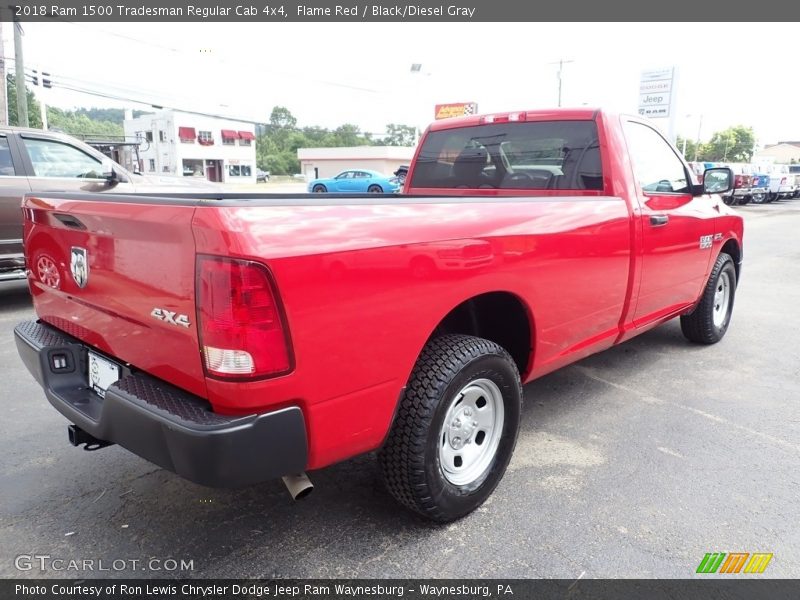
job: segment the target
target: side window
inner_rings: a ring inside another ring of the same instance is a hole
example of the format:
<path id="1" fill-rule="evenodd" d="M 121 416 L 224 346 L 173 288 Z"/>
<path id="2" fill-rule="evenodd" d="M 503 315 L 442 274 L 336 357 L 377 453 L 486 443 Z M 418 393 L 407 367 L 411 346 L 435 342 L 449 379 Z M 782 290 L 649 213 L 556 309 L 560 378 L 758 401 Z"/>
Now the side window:
<path id="1" fill-rule="evenodd" d="M 0 137 L 0 176 L 14 176 L 15 172 L 9 147 L 7 137 Z"/>
<path id="2" fill-rule="evenodd" d="M 626 122 L 624 127 L 633 163 L 635 176 L 639 182 L 644 192 L 667 193 L 686 193 L 690 191 L 687 175 L 682 162 L 664 139 L 656 131 L 645 125 L 634 122 Z"/>
<path id="3" fill-rule="evenodd" d="M 353 173 L 352 171 L 348 171 L 342 173 L 335 177 L 335 179 L 341 180 L 345 179 L 349 179 L 353 178 Z"/>
<path id="4" fill-rule="evenodd" d="M 36 177 L 90 178 L 102 178 L 102 166 L 101 161 L 90 156 L 77 148 L 70 145 L 52 140 L 48 140 L 28 138 L 22 140 L 26 148 Z"/>

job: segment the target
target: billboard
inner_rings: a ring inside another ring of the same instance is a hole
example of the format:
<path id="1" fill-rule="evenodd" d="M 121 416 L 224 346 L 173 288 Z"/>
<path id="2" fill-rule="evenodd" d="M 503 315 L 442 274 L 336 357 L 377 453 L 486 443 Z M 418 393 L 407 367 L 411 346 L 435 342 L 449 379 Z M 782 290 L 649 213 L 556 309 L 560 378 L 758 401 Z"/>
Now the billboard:
<path id="1" fill-rule="evenodd" d="M 474 114 L 477 114 L 478 107 L 476 102 L 463 102 L 459 103 L 439 104 L 435 105 L 435 119 L 437 120 L 446 118 L 457 117 Z"/>

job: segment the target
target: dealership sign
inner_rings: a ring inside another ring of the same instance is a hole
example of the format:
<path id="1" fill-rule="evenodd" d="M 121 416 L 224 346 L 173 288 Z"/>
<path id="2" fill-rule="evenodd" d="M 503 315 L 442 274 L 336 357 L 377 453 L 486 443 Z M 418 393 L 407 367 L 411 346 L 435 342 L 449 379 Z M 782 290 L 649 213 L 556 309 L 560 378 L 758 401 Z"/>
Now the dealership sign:
<path id="1" fill-rule="evenodd" d="M 435 120 L 474 114 L 477 114 L 477 103 L 473 102 L 469 102 L 465 103 L 459 103 L 439 104 L 435 105 Z"/>
<path id="2" fill-rule="evenodd" d="M 652 118 L 670 118 L 674 112 L 675 86 L 675 67 L 644 70 L 641 75 L 639 91 L 638 111 L 641 116 Z"/>

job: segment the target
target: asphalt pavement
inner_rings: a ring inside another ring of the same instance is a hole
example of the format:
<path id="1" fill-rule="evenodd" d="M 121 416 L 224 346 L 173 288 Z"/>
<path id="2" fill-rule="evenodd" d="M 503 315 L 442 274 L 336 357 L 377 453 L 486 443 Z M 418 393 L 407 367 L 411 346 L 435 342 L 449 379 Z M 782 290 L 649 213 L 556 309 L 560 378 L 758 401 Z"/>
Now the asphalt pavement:
<path id="1" fill-rule="evenodd" d="M 731 326 L 723 342 L 707 348 L 686 343 L 676 321 L 526 385 L 521 434 L 511 467 L 487 504 L 454 525 L 433 525 L 403 510 L 382 488 L 374 455 L 367 455 L 310 474 L 317 489 L 304 501 L 293 502 L 279 480 L 237 491 L 207 489 L 187 482 L 115 446 L 91 453 L 68 445 L 65 420 L 50 405 L 17 356 L 11 330 L 17 322 L 34 317 L 25 283 L 5 283 L 0 290 L 0 412 L 0 577 L 430 577 L 467 578 L 691 577 L 706 552 L 767 552 L 775 554 L 763 577 L 800 578 L 800 327 L 796 311 L 800 303 L 800 200 L 737 208 L 746 218 L 745 261 Z"/>

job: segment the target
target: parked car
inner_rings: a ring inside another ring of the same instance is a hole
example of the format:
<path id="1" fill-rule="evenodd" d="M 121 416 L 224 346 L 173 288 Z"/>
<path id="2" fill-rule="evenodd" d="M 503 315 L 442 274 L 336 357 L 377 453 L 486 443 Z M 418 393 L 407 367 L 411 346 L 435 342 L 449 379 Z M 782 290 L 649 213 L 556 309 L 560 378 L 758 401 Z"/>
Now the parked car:
<path id="1" fill-rule="evenodd" d="M 748 174 L 748 165 L 737 163 L 722 165 L 731 169 L 734 174 L 734 188 L 728 193 L 723 195 L 723 201 L 729 205 L 744 205 L 751 201 L 752 176 Z"/>
<path id="2" fill-rule="evenodd" d="M 30 286 L 37 318 L 15 327 L 17 351 L 53 406 L 69 420 L 70 443 L 93 450 L 114 443 L 203 486 L 236 487 L 282 477 L 293 495 L 310 491 L 305 473 L 375 450 L 388 491 L 404 506 L 432 520 L 452 522 L 486 502 L 504 474 L 514 451 L 521 419 L 522 384 L 677 318 L 686 339 L 703 345 L 720 342 L 730 325 L 742 261 L 743 219 L 719 200 L 734 182 L 730 168 L 706 169 L 702 186 L 691 181 L 681 154 L 648 121 L 587 108 L 551 110 L 446 119 L 430 125 L 410 166 L 403 196 L 374 195 L 311 197 L 227 194 L 192 199 L 151 198 L 145 209 L 131 196 L 49 193 L 26 197 L 24 204 L 26 252 L 49 257 L 53 271 L 33 275 Z M 25 452 L 34 459 L 49 425 L 43 422 L 41 434 L 26 441 Z M 354 268 L 331 283 L 337 258 Z M 97 481 L 98 472 L 89 467 L 74 476 Z M 524 507 L 517 518 L 528 518 L 532 508 Z M 419 256 L 433 259 L 427 265 L 414 263 Z"/>
<path id="3" fill-rule="evenodd" d="M 796 164 L 792 165 L 788 165 L 789 173 L 794 176 L 794 180 L 795 190 L 793 197 L 795 198 L 800 197 L 800 165 Z"/>
<path id="4" fill-rule="evenodd" d="M 343 171 L 334 177 L 315 179 L 308 183 L 308 191 L 315 193 L 392 193 L 398 191 L 401 186 L 396 178 L 391 178 L 374 170 L 355 169 Z"/>
<path id="5" fill-rule="evenodd" d="M 407 173 L 408 173 L 409 167 L 408 165 L 402 165 L 397 169 L 393 173 L 398 180 L 401 186 L 405 181 Z"/>
<path id="6" fill-rule="evenodd" d="M 770 180 L 770 184 L 768 196 L 768 201 L 774 201 L 785 198 L 790 198 L 794 197 L 797 190 L 794 176 L 789 169 L 789 165 L 781 164 L 774 164 L 769 167 Z"/>
<path id="7" fill-rule="evenodd" d="M 257 169 L 256 175 L 257 175 L 256 179 L 258 184 L 259 183 L 261 182 L 268 183 L 270 179 L 270 173 L 261 169 Z"/>
<path id="8" fill-rule="evenodd" d="M 752 176 L 751 198 L 754 203 L 761 203 L 768 202 L 770 176 L 766 173 L 754 173 Z"/>
<path id="9" fill-rule="evenodd" d="M 122 193 L 194 191 L 218 192 L 220 187 L 202 178 L 161 175 L 146 176 L 130 172 L 90 146 L 66 134 L 14 127 L 0 127 L 0 281 L 25 278 L 25 259 L 23 255 L 21 202 L 25 193 L 55 191 L 78 192 L 107 192 Z"/>

